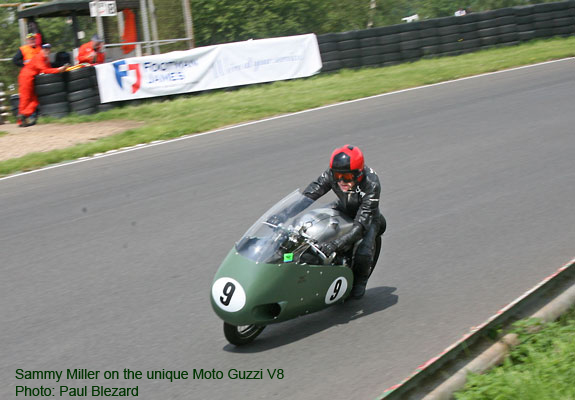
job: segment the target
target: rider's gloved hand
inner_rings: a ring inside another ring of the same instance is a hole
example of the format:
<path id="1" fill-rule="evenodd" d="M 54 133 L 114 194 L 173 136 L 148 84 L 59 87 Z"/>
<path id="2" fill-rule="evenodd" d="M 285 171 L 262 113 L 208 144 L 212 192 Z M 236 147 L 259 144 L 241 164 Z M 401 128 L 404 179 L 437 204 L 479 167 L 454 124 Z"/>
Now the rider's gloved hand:
<path id="1" fill-rule="evenodd" d="M 323 243 L 319 245 L 319 248 L 324 255 L 329 256 L 340 248 L 340 244 L 336 239 L 335 241 L 331 241 Z"/>

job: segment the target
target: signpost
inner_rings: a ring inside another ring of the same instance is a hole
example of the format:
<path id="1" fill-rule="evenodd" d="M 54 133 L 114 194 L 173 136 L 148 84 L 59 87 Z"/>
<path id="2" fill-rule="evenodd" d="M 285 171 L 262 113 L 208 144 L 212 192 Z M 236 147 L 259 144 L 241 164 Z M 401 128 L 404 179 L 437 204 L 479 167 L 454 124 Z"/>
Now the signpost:
<path id="1" fill-rule="evenodd" d="M 116 16 L 117 12 L 116 1 L 92 1 L 89 3 L 90 9 L 90 16 L 94 17 L 101 16 L 99 17 L 112 16 Z"/>
<path id="2" fill-rule="evenodd" d="M 90 14 L 91 17 L 96 17 L 98 35 L 102 38 L 104 38 L 104 31 L 103 24 L 101 18 L 105 16 L 116 16 L 117 12 L 116 1 L 101 1 L 97 0 L 89 2 Z"/>

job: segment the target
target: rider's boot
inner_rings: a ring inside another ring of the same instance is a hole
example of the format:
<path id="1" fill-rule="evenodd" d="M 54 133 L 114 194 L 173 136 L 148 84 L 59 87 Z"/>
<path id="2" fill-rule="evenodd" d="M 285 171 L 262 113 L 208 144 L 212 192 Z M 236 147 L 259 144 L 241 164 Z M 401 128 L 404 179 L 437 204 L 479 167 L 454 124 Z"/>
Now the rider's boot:
<path id="1" fill-rule="evenodd" d="M 359 299 L 363 297 L 365 293 L 367 284 L 369 277 L 369 272 L 372 262 L 371 257 L 365 256 L 356 255 L 354 262 L 354 283 L 350 295 L 351 298 L 355 299 Z"/>
<path id="2" fill-rule="evenodd" d="M 354 283 L 351 291 L 350 296 L 353 299 L 359 299 L 363 297 L 365 293 L 368 279 L 367 277 L 356 277 L 358 278 L 354 278 Z"/>

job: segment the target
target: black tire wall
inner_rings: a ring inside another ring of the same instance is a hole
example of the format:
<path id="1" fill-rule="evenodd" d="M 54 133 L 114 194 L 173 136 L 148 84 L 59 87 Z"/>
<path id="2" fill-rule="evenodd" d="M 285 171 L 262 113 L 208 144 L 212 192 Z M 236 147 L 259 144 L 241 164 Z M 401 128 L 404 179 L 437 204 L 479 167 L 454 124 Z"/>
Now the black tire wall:
<path id="1" fill-rule="evenodd" d="M 39 110 L 40 115 L 59 118 L 67 115 L 71 112 L 81 115 L 87 115 L 109 110 L 115 107 L 117 103 L 105 104 L 101 104 L 96 74 L 94 67 L 84 67 L 69 72 L 54 74 L 42 74 L 35 77 L 35 89 L 40 103 Z"/>
<path id="2" fill-rule="evenodd" d="M 57 73 L 55 74 L 45 74 L 37 75 L 34 80 L 35 90 L 38 99 L 39 105 L 38 109 L 39 115 L 60 118 L 69 114 L 69 104 L 67 98 L 66 87 L 66 75 L 63 73 Z"/>
<path id="3" fill-rule="evenodd" d="M 413 61 L 422 58 L 456 55 L 494 47 L 515 45 L 532 39 L 559 36 L 572 36 L 575 32 L 575 0 L 514 7 L 469 14 L 461 17 L 447 17 L 389 26 L 347 32 L 318 35 L 318 41 L 323 64 L 322 72 L 329 72 L 344 68 L 367 67 L 371 66 L 378 67 Z"/>

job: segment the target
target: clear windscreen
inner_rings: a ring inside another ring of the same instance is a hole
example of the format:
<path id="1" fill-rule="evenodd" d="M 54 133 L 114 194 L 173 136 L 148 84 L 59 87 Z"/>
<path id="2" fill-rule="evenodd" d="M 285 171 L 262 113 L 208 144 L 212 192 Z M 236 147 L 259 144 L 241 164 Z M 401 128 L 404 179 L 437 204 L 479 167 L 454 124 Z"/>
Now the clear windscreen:
<path id="1" fill-rule="evenodd" d="M 236 250 L 242 255 L 256 262 L 265 263 L 273 263 L 284 262 L 284 255 L 293 249 L 298 244 L 290 240 L 290 234 L 284 230 L 275 228 L 274 225 L 280 223 L 288 225 L 296 219 L 300 213 L 311 205 L 313 201 L 296 190 L 274 205 L 256 221 L 236 244 Z"/>

